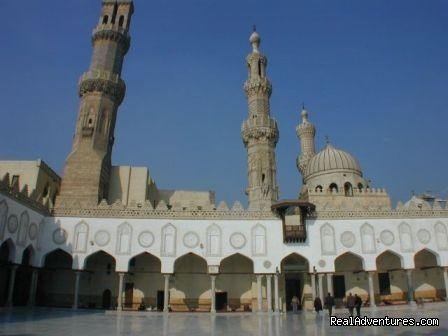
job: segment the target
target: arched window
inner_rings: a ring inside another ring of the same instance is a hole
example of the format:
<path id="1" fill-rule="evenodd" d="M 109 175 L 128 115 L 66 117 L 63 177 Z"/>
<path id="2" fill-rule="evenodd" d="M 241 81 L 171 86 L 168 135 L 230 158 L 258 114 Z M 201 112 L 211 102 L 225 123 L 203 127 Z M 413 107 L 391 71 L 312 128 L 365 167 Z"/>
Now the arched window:
<path id="1" fill-rule="evenodd" d="M 321 185 L 318 185 L 317 187 L 316 185 L 315 192 L 322 192 L 323 190 L 322 186 Z"/>
<path id="2" fill-rule="evenodd" d="M 338 192 L 338 187 L 336 183 L 331 183 L 329 187 L 330 192 L 331 191 Z"/>
<path id="3" fill-rule="evenodd" d="M 258 63 L 258 74 L 261 78 L 261 61 L 259 58 Z"/>
<path id="4" fill-rule="evenodd" d="M 124 17 L 122 14 L 119 18 L 119 27 L 122 27 L 124 22 Z"/>
<path id="5" fill-rule="evenodd" d="M 351 183 L 347 182 L 344 185 L 344 190 L 345 196 L 353 196 L 353 189 Z"/>
<path id="6" fill-rule="evenodd" d="M 49 188 L 49 183 L 47 183 L 44 188 L 42 193 L 42 197 L 44 198 L 48 196 Z"/>
<path id="7" fill-rule="evenodd" d="M 108 22 L 108 18 L 109 19 L 108 15 L 105 15 L 103 18 L 103 19 L 102 23 L 105 24 L 109 23 Z"/>
<path id="8" fill-rule="evenodd" d="M 363 184 L 362 183 L 358 183 L 357 187 L 360 192 L 362 192 L 363 188 Z"/>

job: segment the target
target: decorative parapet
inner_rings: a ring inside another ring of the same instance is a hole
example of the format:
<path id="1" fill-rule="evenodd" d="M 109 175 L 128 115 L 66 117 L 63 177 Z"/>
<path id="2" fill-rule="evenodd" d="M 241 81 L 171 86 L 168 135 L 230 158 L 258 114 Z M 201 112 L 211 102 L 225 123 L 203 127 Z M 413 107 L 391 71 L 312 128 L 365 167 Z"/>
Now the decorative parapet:
<path id="1" fill-rule="evenodd" d="M 387 191 L 383 188 L 371 188 L 361 189 L 353 188 L 353 196 L 361 197 L 362 196 L 388 196 Z M 331 190 L 316 190 L 308 189 L 308 195 L 311 196 L 345 196 L 345 192 L 343 188 L 342 187 L 340 191 L 336 191 L 335 189 Z"/>
<path id="2" fill-rule="evenodd" d="M 349 210 L 321 210 L 313 212 L 307 218 L 314 219 L 346 219 L 369 218 L 390 218 L 394 219 L 405 218 L 448 218 L 448 208 L 444 208 L 446 209 L 438 210 L 432 209 L 428 210 L 418 209 L 403 209 L 399 210 L 395 209 L 387 210 L 364 210 L 360 211 L 356 210 L 353 211 Z"/>
<path id="3" fill-rule="evenodd" d="M 263 78 L 251 79 L 245 81 L 244 85 L 244 89 L 246 96 L 249 96 L 253 94 L 261 93 L 266 94 L 267 94 L 269 98 L 272 93 L 272 86 L 270 82 L 266 77 L 261 77 Z"/>
<path id="4" fill-rule="evenodd" d="M 125 28 L 117 26 L 119 24 L 102 24 L 93 29 L 92 34 L 92 44 L 99 40 L 110 40 L 118 43 L 123 49 L 123 53 L 126 54 L 129 49 L 131 40 L 130 36 Z"/>
<path id="5" fill-rule="evenodd" d="M 254 123 L 251 119 L 249 119 L 243 122 L 241 128 L 241 133 L 245 146 L 251 138 L 257 139 L 264 138 L 269 139 L 273 139 L 277 143 L 279 137 L 279 133 L 276 120 L 270 117 L 269 121 L 269 125 L 258 125 Z"/>
<path id="6" fill-rule="evenodd" d="M 124 81 L 118 75 L 107 71 L 97 70 L 91 70 L 86 72 L 80 77 L 79 84 L 79 95 L 81 98 L 84 94 L 97 91 L 105 94 L 109 96 L 113 99 L 119 104 L 123 101 L 125 94 L 126 90 L 126 86 Z"/>

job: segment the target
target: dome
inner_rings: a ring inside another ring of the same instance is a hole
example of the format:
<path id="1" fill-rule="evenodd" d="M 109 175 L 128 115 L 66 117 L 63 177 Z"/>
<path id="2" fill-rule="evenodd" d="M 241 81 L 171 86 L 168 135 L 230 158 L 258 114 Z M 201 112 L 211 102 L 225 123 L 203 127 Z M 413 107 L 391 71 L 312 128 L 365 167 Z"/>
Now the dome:
<path id="1" fill-rule="evenodd" d="M 306 179 L 312 175 L 322 172 L 325 172 L 333 170 L 348 170 L 362 177 L 362 172 L 360 167 L 358 163 L 354 157 L 350 154 L 344 151 L 334 148 L 331 144 L 327 144 L 325 148 L 311 158 L 306 167 L 305 174 Z"/>

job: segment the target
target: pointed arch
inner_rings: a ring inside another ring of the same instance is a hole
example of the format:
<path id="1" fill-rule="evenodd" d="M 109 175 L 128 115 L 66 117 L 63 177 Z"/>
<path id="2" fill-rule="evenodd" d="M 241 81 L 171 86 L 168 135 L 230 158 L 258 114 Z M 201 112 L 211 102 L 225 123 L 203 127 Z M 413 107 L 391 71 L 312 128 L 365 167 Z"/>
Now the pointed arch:
<path id="1" fill-rule="evenodd" d="M 161 256 L 166 256 L 173 257 L 176 255 L 177 243 L 177 230 L 176 228 L 173 224 L 169 223 L 162 228 L 161 233 Z"/>
<path id="2" fill-rule="evenodd" d="M 281 261 L 281 272 L 284 273 L 290 271 L 304 271 L 309 272 L 311 271 L 310 266 L 310 264 L 307 258 L 298 253 L 294 252 L 285 256 Z"/>
<path id="3" fill-rule="evenodd" d="M 258 223 L 251 229 L 252 243 L 252 254 L 255 256 L 263 256 L 267 254 L 266 230 L 264 226 L 259 223 Z"/>
<path id="4" fill-rule="evenodd" d="M 125 255 L 130 253 L 131 249 L 132 237 L 132 227 L 129 223 L 125 222 L 119 225 L 117 229 L 117 238 L 116 253 L 119 254 Z"/>
<path id="5" fill-rule="evenodd" d="M 448 234 L 447 229 L 445 224 L 441 222 L 437 222 L 434 226 L 435 233 L 437 246 L 439 250 L 444 250 L 442 251 L 448 250 Z"/>
<path id="6" fill-rule="evenodd" d="M 0 240 L 3 240 L 4 238 L 5 229 L 7 224 L 8 212 L 8 207 L 7 203 L 4 199 L 0 201 Z"/>
<path id="7" fill-rule="evenodd" d="M 34 248 L 30 243 L 24 250 L 22 254 L 21 264 L 24 266 L 31 266 L 34 264 L 35 252 Z"/>
<path id="8" fill-rule="evenodd" d="M 225 273 L 232 273 L 229 269 L 236 269 L 240 271 L 244 270 L 249 273 L 254 273 L 254 267 L 253 260 L 246 256 L 240 253 L 235 253 L 228 256 L 221 260 L 219 267 L 220 274 Z"/>
<path id="9" fill-rule="evenodd" d="M 115 257 L 111 254 L 102 249 L 94 252 L 95 253 L 90 254 L 85 258 L 84 263 L 84 270 L 94 270 L 100 268 L 105 270 L 107 274 L 115 271 L 116 261 Z"/>
<path id="10" fill-rule="evenodd" d="M 410 225 L 405 222 L 401 222 L 399 226 L 399 234 L 401 251 L 404 252 L 412 252 L 414 249 L 414 245 L 413 241 L 412 232 Z"/>
<path id="11" fill-rule="evenodd" d="M 11 238 L 9 238 L 3 242 L 0 246 L 0 263 L 13 263 L 15 262 L 16 250 L 15 244 Z"/>
<path id="12" fill-rule="evenodd" d="M 207 239 L 207 247 L 206 251 L 208 256 L 212 256 L 217 257 L 221 256 L 222 252 L 222 233 L 221 229 L 217 224 L 213 224 L 208 227 L 206 231 Z"/>
<path id="13" fill-rule="evenodd" d="M 403 262 L 403 258 L 401 255 L 394 251 L 388 249 L 379 254 L 376 258 L 376 266 L 378 271 L 390 271 L 398 269 L 402 269 L 404 264 Z"/>
<path id="14" fill-rule="evenodd" d="M 65 269 L 70 269 L 72 268 L 73 260 L 72 255 L 70 254 L 66 251 L 60 248 L 57 248 L 46 253 L 42 258 L 42 265 L 46 268 L 56 269 L 60 268 Z"/>
<path id="15" fill-rule="evenodd" d="M 30 220 L 28 212 L 26 210 L 21 213 L 20 218 L 19 225 L 19 229 L 17 237 L 17 244 L 20 246 L 25 246 L 28 234 L 29 222 Z"/>
<path id="16" fill-rule="evenodd" d="M 335 255 L 336 253 L 335 238 L 335 234 L 334 229 L 329 223 L 325 223 L 320 229 L 321 246 L 322 254 L 327 255 Z"/>
<path id="17" fill-rule="evenodd" d="M 142 265 L 147 266 L 152 265 L 151 270 L 154 271 L 161 272 L 161 259 L 156 256 L 148 252 L 144 251 L 131 257 L 129 260 L 128 266 L 128 270 L 131 271 L 131 268 L 141 268 Z"/>
<path id="18" fill-rule="evenodd" d="M 174 273 L 207 273 L 207 260 L 197 254 L 190 252 L 188 252 L 179 257 L 175 259 L 174 264 Z"/>
<path id="19" fill-rule="evenodd" d="M 373 226 L 368 223 L 365 223 L 361 226 L 360 230 L 362 249 L 363 253 L 375 253 L 376 251 L 375 239 L 375 235 Z"/>
<path id="20" fill-rule="evenodd" d="M 346 252 L 336 257 L 334 261 L 335 271 L 338 272 L 354 272 L 363 271 L 365 262 L 363 257 L 355 253 L 351 252 Z"/>
<path id="21" fill-rule="evenodd" d="M 440 257 L 438 253 L 428 248 L 423 248 L 415 253 L 414 256 L 414 262 L 415 268 L 422 268 L 435 267 L 440 266 Z"/>
<path id="22" fill-rule="evenodd" d="M 75 227 L 73 241 L 73 251 L 76 252 L 85 253 L 87 249 L 87 245 L 89 232 L 89 228 L 88 224 L 84 221 L 80 221 Z"/>

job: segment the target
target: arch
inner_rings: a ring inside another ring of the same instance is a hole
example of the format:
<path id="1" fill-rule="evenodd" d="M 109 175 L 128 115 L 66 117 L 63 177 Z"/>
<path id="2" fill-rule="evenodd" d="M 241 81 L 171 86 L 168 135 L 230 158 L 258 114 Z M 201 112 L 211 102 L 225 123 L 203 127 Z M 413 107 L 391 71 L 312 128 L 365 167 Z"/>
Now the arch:
<path id="1" fill-rule="evenodd" d="M 335 238 L 335 234 L 334 229 L 329 223 L 325 223 L 320 229 L 321 247 L 322 253 L 325 255 L 332 255 L 336 254 Z"/>
<path id="2" fill-rule="evenodd" d="M 379 254 L 376 258 L 376 266 L 378 271 L 390 271 L 400 269 L 402 269 L 403 265 L 403 257 L 399 254 L 391 250 L 386 250 Z"/>
<path id="3" fill-rule="evenodd" d="M 440 258 L 439 254 L 432 250 L 427 248 L 425 248 L 420 250 L 414 254 L 414 262 L 415 268 L 423 268 L 436 267 L 440 265 Z"/>
<path id="4" fill-rule="evenodd" d="M 188 252 L 179 257 L 175 259 L 174 264 L 174 271 L 175 273 L 179 272 L 179 267 L 181 267 L 181 271 L 181 272 L 186 268 L 191 268 L 190 271 L 193 270 L 200 270 L 199 274 L 200 273 L 207 273 L 207 260 L 197 254 L 190 252 Z M 187 267 L 182 267 L 181 263 L 188 263 Z"/>
<path id="5" fill-rule="evenodd" d="M 206 244 L 207 246 L 206 250 L 208 256 L 213 256 L 217 257 L 221 256 L 222 250 L 222 234 L 221 229 L 218 225 L 214 224 L 212 224 L 207 228 L 206 232 L 207 236 L 207 240 Z"/>
<path id="6" fill-rule="evenodd" d="M 341 255 L 337 256 L 334 261 L 335 271 L 338 272 L 356 272 L 363 271 L 364 269 L 364 261 L 363 257 L 359 255 L 352 252 L 346 252 Z"/>
<path id="7" fill-rule="evenodd" d="M 362 248 L 363 253 L 376 253 L 375 235 L 373 226 L 368 223 L 364 223 L 361 227 L 360 229 Z"/>
<path id="8" fill-rule="evenodd" d="M 105 269 L 107 274 L 109 274 L 115 271 L 116 260 L 113 255 L 110 254 L 103 250 L 99 250 L 87 256 L 84 261 L 84 269 L 87 270 L 91 270 L 98 269 L 94 266 L 104 266 L 101 264 L 106 263 L 106 267 Z"/>
<path id="9" fill-rule="evenodd" d="M 129 259 L 128 267 L 129 271 L 133 266 L 134 270 L 143 268 L 141 267 L 143 266 L 147 266 L 151 264 L 153 265 L 155 264 L 159 267 L 153 267 L 152 266 L 151 271 L 156 271 L 160 272 L 161 270 L 161 259 L 156 256 L 148 252 L 144 251 L 136 255 Z M 137 262 L 138 259 L 143 259 L 144 263 Z"/>
<path id="10" fill-rule="evenodd" d="M 102 20 L 102 24 L 107 24 L 109 19 L 109 16 L 108 15 L 104 15 Z"/>
<path id="11" fill-rule="evenodd" d="M 15 260 L 16 248 L 14 243 L 11 238 L 9 238 L 1 244 L 0 249 L 0 263 L 11 263 L 15 262 Z"/>
<path id="12" fill-rule="evenodd" d="M 129 254 L 131 249 L 132 235 L 132 228 L 130 224 L 126 222 L 120 224 L 117 229 L 117 238 L 116 253 L 119 254 Z"/>
<path id="13" fill-rule="evenodd" d="M 401 247 L 401 252 L 412 252 L 414 248 L 413 245 L 413 240 L 411 228 L 406 222 L 404 222 L 399 225 L 400 248 Z"/>
<path id="14" fill-rule="evenodd" d="M 267 251 L 266 234 L 266 228 L 262 225 L 258 223 L 251 229 L 252 243 L 252 254 L 255 256 L 261 256 L 266 255 Z"/>
<path id="15" fill-rule="evenodd" d="M 323 187 L 320 185 L 319 185 L 315 187 L 315 192 L 317 192 L 321 193 L 323 191 Z"/>
<path id="16" fill-rule="evenodd" d="M 20 216 L 19 227 L 19 229 L 17 237 L 17 244 L 21 246 L 25 246 L 27 238 L 28 234 L 29 222 L 29 215 L 27 211 L 23 211 Z"/>
<path id="17" fill-rule="evenodd" d="M 344 192 L 345 196 L 349 197 L 353 196 L 353 188 L 351 183 L 349 182 L 345 182 L 344 187 Z"/>
<path id="18" fill-rule="evenodd" d="M 170 223 L 168 223 L 162 228 L 161 237 L 162 241 L 161 242 L 161 256 L 165 256 L 174 257 L 176 254 L 176 249 L 177 231 L 176 227 Z"/>
<path id="19" fill-rule="evenodd" d="M 118 23 L 119 27 L 123 27 L 124 21 L 124 17 L 122 14 L 119 18 L 119 22 Z"/>
<path id="20" fill-rule="evenodd" d="M 78 252 L 85 253 L 87 249 L 87 244 L 89 231 L 89 227 L 87 223 L 84 221 L 79 222 L 75 227 L 73 241 L 73 250 L 74 252 Z"/>
<path id="21" fill-rule="evenodd" d="M 310 272 L 310 264 L 307 258 L 295 252 L 293 252 L 286 256 L 282 259 L 280 264 L 281 266 L 281 273 L 284 273 L 288 271 L 288 270 L 293 271 L 303 271 Z"/>
<path id="22" fill-rule="evenodd" d="M 339 190 L 338 191 L 338 186 L 337 184 L 333 182 L 333 184 L 332 182 L 329 186 L 329 190 L 332 192 L 336 192 L 336 194 Z"/>
<path id="23" fill-rule="evenodd" d="M 363 184 L 362 183 L 358 183 L 357 186 L 358 191 L 361 192 L 363 191 Z"/>
<path id="24" fill-rule="evenodd" d="M 435 233 L 437 246 L 439 250 L 448 250 L 448 235 L 446 226 L 441 222 L 437 222 L 434 226 Z"/>
<path id="25" fill-rule="evenodd" d="M 32 266 L 33 264 L 33 260 L 35 256 L 35 251 L 32 245 L 30 245 L 32 244 L 28 245 L 26 249 L 23 251 L 22 256 L 21 264 L 24 266 Z"/>
<path id="26" fill-rule="evenodd" d="M 43 256 L 43 263 L 42 263 L 45 268 L 63 268 L 67 269 L 68 268 L 72 269 L 73 260 L 72 256 L 66 251 L 59 248 L 50 251 Z"/>
<path id="27" fill-rule="evenodd" d="M 1 200 L 0 203 L 0 239 L 1 241 L 4 237 L 4 234 L 7 222 L 8 210 L 8 206 L 5 200 Z"/>
<path id="28" fill-rule="evenodd" d="M 239 269 L 249 269 L 251 274 L 253 271 L 254 267 L 253 260 L 246 256 L 240 253 L 235 253 L 228 256 L 220 261 L 220 274 L 225 273 L 231 273 L 233 272 L 228 272 L 228 269 L 233 267 L 234 266 Z"/>

